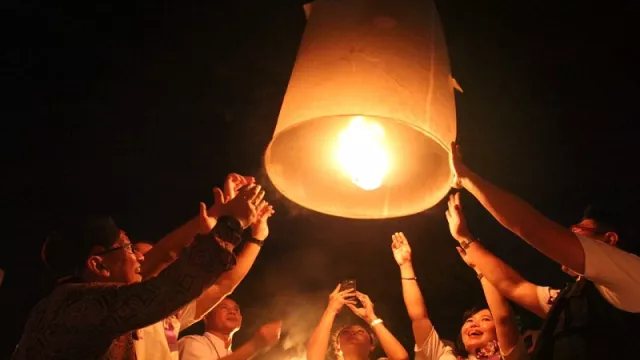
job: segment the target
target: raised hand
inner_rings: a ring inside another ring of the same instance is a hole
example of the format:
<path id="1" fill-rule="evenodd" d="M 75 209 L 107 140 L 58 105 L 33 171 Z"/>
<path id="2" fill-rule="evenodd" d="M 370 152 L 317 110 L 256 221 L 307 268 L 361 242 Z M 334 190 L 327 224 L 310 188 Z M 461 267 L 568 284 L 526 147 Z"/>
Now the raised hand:
<path id="1" fill-rule="evenodd" d="M 240 189 L 245 186 L 255 183 L 255 178 L 248 176 L 243 176 L 235 173 L 231 173 L 226 178 L 224 186 L 224 191 L 217 187 L 213 189 L 214 203 L 209 209 L 208 212 L 209 216 L 217 218 L 222 210 L 223 205 L 235 197 Z"/>
<path id="2" fill-rule="evenodd" d="M 459 145 L 455 142 L 451 142 L 451 150 L 449 156 L 449 160 L 450 168 L 453 174 L 452 187 L 459 189 L 463 188 L 462 179 L 466 178 L 470 172 L 470 171 L 464 163 L 462 157 Z"/>
<path id="3" fill-rule="evenodd" d="M 356 291 L 356 296 L 363 306 L 362 308 L 358 308 L 353 304 L 347 302 L 347 306 L 352 310 L 352 312 L 364 320 L 369 323 L 378 318 L 374 312 L 374 306 L 368 295 Z"/>
<path id="4" fill-rule="evenodd" d="M 272 206 L 265 200 L 261 200 L 258 205 L 256 210 L 257 214 L 257 218 L 255 222 L 251 224 L 251 229 L 252 235 L 255 239 L 260 240 L 264 240 L 268 237 L 269 233 L 269 229 L 267 220 L 275 213 Z"/>
<path id="5" fill-rule="evenodd" d="M 264 325 L 255 333 L 254 339 L 259 348 L 267 347 L 273 345 L 278 342 L 281 334 L 282 321 L 276 321 Z"/>
<path id="6" fill-rule="evenodd" d="M 462 206 L 460 200 L 460 192 L 449 196 L 448 205 L 448 209 L 445 214 L 449 225 L 450 232 L 452 236 L 456 241 L 460 242 L 466 239 L 467 240 L 471 239 L 472 235 L 468 229 L 464 215 L 462 211 Z"/>
<path id="7" fill-rule="evenodd" d="M 408 263 L 411 263 L 411 249 L 405 236 L 402 232 L 392 234 L 392 248 L 394 257 L 398 265 L 401 266 Z"/>
<path id="8" fill-rule="evenodd" d="M 228 175 L 224 185 L 224 194 L 227 201 L 236 196 L 239 190 L 243 187 L 247 185 L 254 184 L 255 182 L 255 178 L 250 176 L 246 176 L 240 175 L 236 173 L 232 173 Z"/>
<path id="9" fill-rule="evenodd" d="M 331 311 L 337 314 L 342 309 L 344 305 L 354 305 L 356 304 L 355 300 L 350 299 L 354 294 L 354 289 L 343 290 L 343 291 L 340 290 L 341 286 L 339 283 L 338 286 L 334 290 L 329 296 L 329 302 L 327 308 L 327 310 Z"/>
<path id="10" fill-rule="evenodd" d="M 257 206 L 264 196 L 264 192 L 259 185 L 249 184 L 240 189 L 237 195 L 229 201 L 220 207 L 220 216 L 226 215 L 235 217 L 240 222 L 242 227 L 246 228 L 252 224 L 257 218 L 257 212 L 256 210 Z"/>

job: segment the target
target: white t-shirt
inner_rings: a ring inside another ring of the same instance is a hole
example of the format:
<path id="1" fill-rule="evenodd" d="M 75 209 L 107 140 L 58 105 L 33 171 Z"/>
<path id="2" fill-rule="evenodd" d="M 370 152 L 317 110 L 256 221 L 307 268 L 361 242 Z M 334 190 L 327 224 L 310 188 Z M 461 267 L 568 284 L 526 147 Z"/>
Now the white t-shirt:
<path id="1" fill-rule="evenodd" d="M 169 345 L 165 331 L 166 327 L 172 326 L 175 333 L 176 340 L 180 331 L 188 327 L 200 319 L 195 318 L 196 312 L 196 301 L 194 300 L 177 313 L 164 320 L 138 330 L 138 339 L 135 343 L 136 354 L 138 360 L 179 360 L 179 355 L 175 346 L 173 352 Z"/>
<path id="2" fill-rule="evenodd" d="M 181 338 L 178 342 L 180 360 L 216 360 L 230 355 L 232 352 L 231 348 L 225 346 L 225 342 L 211 333 L 205 332 L 204 335 L 192 335 Z"/>
<path id="3" fill-rule="evenodd" d="M 585 270 L 583 276 L 594 283 L 596 288 L 606 301 L 619 309 L 634 313 L 640 313 L 640 257 L 622 250 L 598 240 L 576 234 L 583 248 L 585 256 Z M 548 313 L 560 290 L 539 286 L 537 290 L 538 300 L 543 310 Z"/>
<path id="4" fill-rule="evenodd" d="M 457 358 L 454 354 L 453 349 L 449 346 L 444 344 L 437 333 L 436 329 L 433 329 L 421 347 L 415 346 L 415 360 L 457 360 Z M 503 360 L 521 360 L 528 359 L 528 355 L 522 338 L 520 338 L 514 348 L 511 349 L 507 352 L 501 352 L 501 356 Z M 476 360 L 475 355 L 471 355 L 466 359 L 471 360 Z"/>

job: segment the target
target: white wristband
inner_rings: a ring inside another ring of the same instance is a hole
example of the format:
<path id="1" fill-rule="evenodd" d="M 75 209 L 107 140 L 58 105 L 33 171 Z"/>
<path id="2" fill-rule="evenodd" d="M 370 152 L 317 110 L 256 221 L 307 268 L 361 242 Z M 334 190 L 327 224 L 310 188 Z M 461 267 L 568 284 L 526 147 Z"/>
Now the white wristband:
<path id="1" fill-rule="evenodd" d="M 374 327 L 374 326 L 379 324 L 384 322 L 383 321 L 383 320 L 379 318 L 377 318 L 372 321 L 371 321 L 369 325 L 371 326 L 369 327 Z"/>

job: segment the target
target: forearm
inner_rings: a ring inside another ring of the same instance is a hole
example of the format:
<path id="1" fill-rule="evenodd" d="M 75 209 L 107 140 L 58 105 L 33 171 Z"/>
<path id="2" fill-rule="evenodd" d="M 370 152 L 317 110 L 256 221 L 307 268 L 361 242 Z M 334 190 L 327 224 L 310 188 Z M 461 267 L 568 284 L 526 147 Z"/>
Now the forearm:
<path id="1" fill-rule="evenodd" d="M 142 265 L 141 272 L 143 279 L 147 279 L 157 275 L 172 262 L 174 261 L 183 249 L 189 245 L 198 232 L 199 224 L 199 218 L 195 217 L 171 232 L 158 241 L 155 245 L 145 256 L 145 260 Z"/>
<path id="2" fill-rule="evenodd" d="M 411 263 L 406 263 L 400 266 L 401 277 L 402 289 L 403 297 L 408 314 L 412 322 L 412 329 L 415 342 L 420 346 L 425 342 L 433 330 L 433 326 L 428 316 L 427 308 L 416 278 L 415 280 L 408 280 L 415 278 L 415 273 Z"/>
<path id="3" fill-rule="evenodd" d="M 200 296 L 196 303 L 196 318 L 198 319 L 205 315 L 225 297 L 232 293 L 247 274 L 254 263 L 260 251 L 260 246 L 253 243 L 245 242 L 242 250 L 237 257 L 236 266 L 232 269 L 222 274 L 215 283 Z"/>
<path id="4" fill-rule="evenodd" d="M 416 278 L 414 269 L 411 263 L 407 263 L 400 266 L 401 281 L 403 298 L 407 309 L 408 314 L 411 320 L 415 320 L 427 318 L 427 309 L 420 289 L 416 280 L 408 280 Z"/>
<path id="5" fill-rule="evenodd" d="M 508 302 L 488 280 L 483 277 L 480 281 L 490 310 L 496 327 L 497 338 L 501 349 L 505 351 L 510 351 L 516 344 L 519 338 L 519 333 L 511 307 Z"/>
<path id="6" fill-rule="evenodd" d="M 584 252 L 578 240 L 571 231 L 548 219 L 524 201 L 488 182 L 476 174 L 471 172 L 467 177 L 461 179 L 463 185 L 492 215 L 498 222 L 546 255 L 557 262 L 567 266 L 580 274 L 584 271 Z"/>
<path id="7" fill-rule="evenodd" d="M 502 297 L 505 297 L 543 318 L 546 316 L 546 310 L 541 307 L 538 297 L 538 286 L 528 281 L 512 268 L 482 246 L 477 240 L 470 244 L 466 250 L 466 257 L 469 257 L 470 263 L 474 264 L 474 269 L 483 275 L 486 280 L 491 284 Z"/>
<path id="8" fill-rule="evenodd" d="M 406 350 L 403 346 L 395 337 L 384 325 L 383 323 L 379 323 L 381 324 L 374 325 L 372 329 L 378 339 L 383 350 L 387 356 L 389 360 L 408 360 L 408 354 Z"/>
<path id="9" fill-rule="evenodd" d="M 515 289 L 527 281 L 517 272 L 512 268 L 490 252 L 479 242 L 473 241 L 466 250 L 466 256 L 469 257 L 471 263 L 475 265 L 475 269 L 479 272 L 502 294 L 508 296 Z"/>
<path id="10" fill-rule="evenodd" d="M 327 348 L 330 341 L 330 335 L 336 314 L 334 311 L 327 309 L 323 314 L 317 326 L 314 330 L 307 344 L 307 360 L 324 360 L 326 356 Z"/>

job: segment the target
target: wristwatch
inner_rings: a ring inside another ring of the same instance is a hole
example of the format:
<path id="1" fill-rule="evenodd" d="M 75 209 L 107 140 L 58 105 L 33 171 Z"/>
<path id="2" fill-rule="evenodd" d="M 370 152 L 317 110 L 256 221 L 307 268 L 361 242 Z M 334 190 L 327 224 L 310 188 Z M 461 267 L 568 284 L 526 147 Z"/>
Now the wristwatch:
<path id="1" fill-rule="evenodd" d="M 222 216 L 218 218 L 217 222 L 225 225 L 235 232 L 242 233 L 243 229 L 241 223 L 235 218 L 231 216 Z"/>
<path id="2" fill-rule="evenodd" d="M 255 238 L 251 236 L 245 238 L 245 241 L 248 242 L 258 245 L 260 247 L 262 247 L 264 243 L 264 240 L 260 240 Z"/>
<path id="3" fill-rule="evenodd" d="M 471 243 L 472 243 L 477 240 L 475 239 L 464 239 L 464 240 L 460 242 L 461 247 L 465 250 L 469 247 Z"/>

